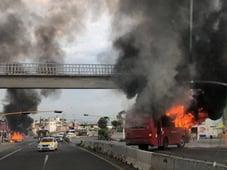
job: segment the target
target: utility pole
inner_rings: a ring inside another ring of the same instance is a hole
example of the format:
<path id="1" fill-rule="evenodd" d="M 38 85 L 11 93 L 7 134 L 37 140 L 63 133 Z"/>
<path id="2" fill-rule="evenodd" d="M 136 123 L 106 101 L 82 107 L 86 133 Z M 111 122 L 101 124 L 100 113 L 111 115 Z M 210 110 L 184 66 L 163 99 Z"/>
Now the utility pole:
<path id="1" fill-rule="evenodd" d="M 190 17 L 189 21 L 190 19 L 189 32 L 189 52 L 190 62 L 193 63 L 193 25 L 194 19 L 193 21 L 194 15 L 194 0 L 190 0 Z"/>
<path id="2" fill-rule="evenodd" d="M 41 113 L 51 112 L 56 113 L 61 113 L 64 111 L 56 110 L 50 110 L 46 111 L 24 111 L 16 112 L 4 113 L 0 113 L 0 115 L 6 116 L 9 115 L 21 115 L 19 114 L 24 115 L 32 114 Z"/>

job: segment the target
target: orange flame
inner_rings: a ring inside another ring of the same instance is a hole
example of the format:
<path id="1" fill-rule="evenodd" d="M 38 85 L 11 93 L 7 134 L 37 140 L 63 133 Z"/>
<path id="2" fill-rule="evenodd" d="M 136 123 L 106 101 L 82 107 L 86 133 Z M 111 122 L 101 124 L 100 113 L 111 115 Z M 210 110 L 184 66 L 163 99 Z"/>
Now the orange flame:
<path id="1" fill-rule="evenodd" d="M 189 129 L 190 128 L 193 126 L 202 122 L 207 118 L 207 114 L 204 112 L 199 112 L 197 120 L 195 117 L 192 113 L 186 113 L 185 108 L 183 105 L 178 105 L 170 108 L 166 113 L 166 115 L 172 118 L 175 125 L 175 127 L 180 127 Z"/>
<path id="2" fill-rule="evenodd" d="M 23 141 L 24 138 L 22 133 L 18 132 L 14 132 L 12 133 L 11 134 L 11 141 L 14 142 L 19 142 Z"/>

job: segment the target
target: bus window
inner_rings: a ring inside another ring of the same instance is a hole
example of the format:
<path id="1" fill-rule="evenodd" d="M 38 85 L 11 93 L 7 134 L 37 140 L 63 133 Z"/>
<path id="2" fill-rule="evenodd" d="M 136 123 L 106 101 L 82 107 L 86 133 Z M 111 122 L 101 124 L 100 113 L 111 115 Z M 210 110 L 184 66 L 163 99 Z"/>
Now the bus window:
<path id="1" fill-rule="evenodd" d="M 174 124 L 170 118 L 166 116 L 164 116 L 161 118 L 162 126 L 163 127 L 174 127 Z"/>

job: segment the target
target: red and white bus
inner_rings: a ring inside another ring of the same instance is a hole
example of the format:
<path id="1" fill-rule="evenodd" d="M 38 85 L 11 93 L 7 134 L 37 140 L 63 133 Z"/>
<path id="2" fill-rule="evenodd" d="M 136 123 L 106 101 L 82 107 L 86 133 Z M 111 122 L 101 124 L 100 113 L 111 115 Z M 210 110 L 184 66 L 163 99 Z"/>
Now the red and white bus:
<path id="1" fill-rule="evenodd" d="M 178 127 L 175 127 L 173 121 L 167 116 L 162 116 L 158 121 L 154 121 L 154 120 L 150 115 L 132 114 L 127 114 L 126 117 L 126 122 L 125 127 L 126 137 L 125 137 L 127 146 L 128 145 L 138 145 L 140 149 L 147 150 L 149 145 L 150 146 L 156 146 L 163 149 L 168 147 L 168 145 L 176 145 L 179 147 L 184 147 L 184 146 L 187 141 L 187 129 Z"/>

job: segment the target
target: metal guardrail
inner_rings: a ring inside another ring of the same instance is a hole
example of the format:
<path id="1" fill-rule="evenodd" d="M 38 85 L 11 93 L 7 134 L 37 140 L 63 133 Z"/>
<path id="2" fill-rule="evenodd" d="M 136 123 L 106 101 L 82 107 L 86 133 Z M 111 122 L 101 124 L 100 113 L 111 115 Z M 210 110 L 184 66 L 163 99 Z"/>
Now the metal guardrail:
<path id="1" fill-rule="evenodd" d="M 112 75 L 114 71 L 114 65 L 108 64 L 68 64 L 48 63 L 0 63 L 0 75 L 19 76 L 19 75 L 28 76 L 32 76 L 30 75 L 37 76 L 108 76 Z"/>

